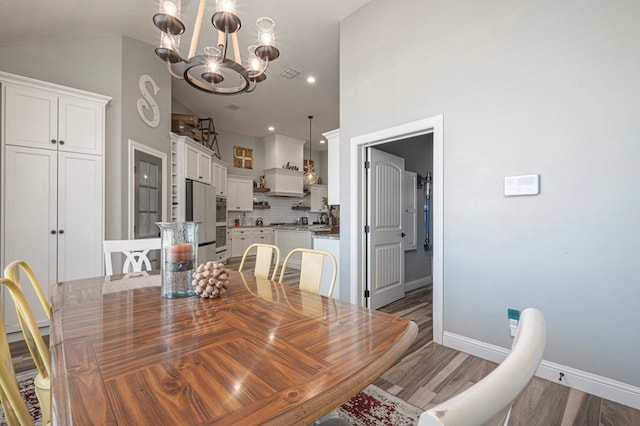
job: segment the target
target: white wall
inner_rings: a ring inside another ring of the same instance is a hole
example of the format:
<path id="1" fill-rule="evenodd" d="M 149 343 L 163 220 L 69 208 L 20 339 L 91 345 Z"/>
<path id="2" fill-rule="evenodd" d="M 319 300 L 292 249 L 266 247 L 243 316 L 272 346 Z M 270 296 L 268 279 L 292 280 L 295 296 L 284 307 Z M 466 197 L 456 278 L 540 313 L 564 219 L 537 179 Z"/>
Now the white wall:
<path id="1" fill-rule="evenodd" d="M 388 2 L 373 0 L 341 23 L 341 140 L 348 141 L 355 136 L 440 114 L 444 116 L 444 330 L 503 347 L 510 347 L 506 308 L 539 307 L 545 314 L 549 333 L 544 359 L 640 387 L 638 320 L 640 309 L 640 264 L 638 260 L 640 185 L 637 175 L 639 154 L 640 110 L 640 55 L 636 54 L 640 39 L 640 3 L 633 0 L 610 2 L 555 1 L 517 2 L 502 0 L 441 2 L 418 0 L 404 0 L 399 7 L 388 7 Z M 541 195 L 534 197 L 503 197 L 503 176 L 531 173 L 541 174 Z M 349 173 L 343 173 L 341 234 L 350 233 Z M 349 241 L 342 239 L 341 282 L 349 282 Z M 401 37 L 392 37 L 380 28 L 380 22 L 403 22 Z M 341 169 L 349 171 L 349 143 L 341 144 Z"/>

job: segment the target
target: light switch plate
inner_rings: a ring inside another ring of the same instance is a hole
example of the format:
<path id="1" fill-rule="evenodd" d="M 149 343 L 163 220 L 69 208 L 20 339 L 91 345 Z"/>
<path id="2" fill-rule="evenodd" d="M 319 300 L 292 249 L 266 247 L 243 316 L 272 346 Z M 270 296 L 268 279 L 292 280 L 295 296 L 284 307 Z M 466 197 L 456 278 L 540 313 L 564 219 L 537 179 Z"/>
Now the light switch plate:
<path id="1" fill-rule="evenodd" d="M 535 195 L 539 194 L 539 174 L 532 174 L 530 175 L 508 176 L 504 178 L 504 196 L 510 196 Z"/>

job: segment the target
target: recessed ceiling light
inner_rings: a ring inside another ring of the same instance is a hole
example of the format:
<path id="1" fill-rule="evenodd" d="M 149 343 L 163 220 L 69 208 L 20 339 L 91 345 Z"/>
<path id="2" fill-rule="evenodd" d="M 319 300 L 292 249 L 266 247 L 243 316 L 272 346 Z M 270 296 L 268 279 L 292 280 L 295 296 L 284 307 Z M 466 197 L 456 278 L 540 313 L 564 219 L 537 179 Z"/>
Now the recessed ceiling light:
<path id="1" fill-rule="evenodd" d="M 319 142 L 321 143 L 319 144 L 324 144 L 327 142 L 323 139 L 322 138 Z"/>
<path id="2" fill-rule="evenodd" d="M 268 129 L 269 131 L 273 131 L 276 129 L 272 126 L 269 126 Z"/>
<path id="3" fill-rule="evenodd" d="M 312 84 L 316 82 L 316 78 L 312 76 L 308 76 L 306 81 L 311 84 Z"/>

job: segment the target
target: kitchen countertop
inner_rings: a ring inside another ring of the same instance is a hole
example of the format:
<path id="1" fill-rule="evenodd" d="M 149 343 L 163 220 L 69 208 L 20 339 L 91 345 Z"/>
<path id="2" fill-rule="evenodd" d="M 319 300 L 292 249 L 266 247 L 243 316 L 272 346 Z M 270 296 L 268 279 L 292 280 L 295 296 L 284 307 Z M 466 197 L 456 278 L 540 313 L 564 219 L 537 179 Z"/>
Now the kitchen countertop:
<path id="1" fill-rule="evenodd" d="M 310 225 L 300 225 L 293 223 L 291 224 L 273 225 L 253 226 L 230 226 L 229 229 L 240 229 L 271 228 L 287 230 L 307 231 L 320 232 L 328 232 L 331 230 L 331 226 L 314 224 Z"/>
<path id="2" fill-rule="evenodd" d="M 318 239 L 338 240 L 340 239 L 340 234 L 336 234 L 320 233 L 321 234 L 317 234 L 313 235 L 313 238 Z"/>

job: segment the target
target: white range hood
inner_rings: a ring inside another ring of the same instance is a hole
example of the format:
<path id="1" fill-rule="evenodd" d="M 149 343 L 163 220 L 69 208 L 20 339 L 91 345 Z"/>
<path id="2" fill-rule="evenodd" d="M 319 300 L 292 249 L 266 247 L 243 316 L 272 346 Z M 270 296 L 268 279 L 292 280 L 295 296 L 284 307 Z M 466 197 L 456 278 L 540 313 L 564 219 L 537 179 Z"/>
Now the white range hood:
<path id="1" fill-rule="evenodd" d="M 270 188 L 269 195 L 278 196 L 286 196 L 299 197 L 304 195 L 303 188 L 303 151 L 306 141 L 281 135 L 274 134 L 264 138 L 265 146 L 265 169 L 264 174 L 266 187 Z"/>

